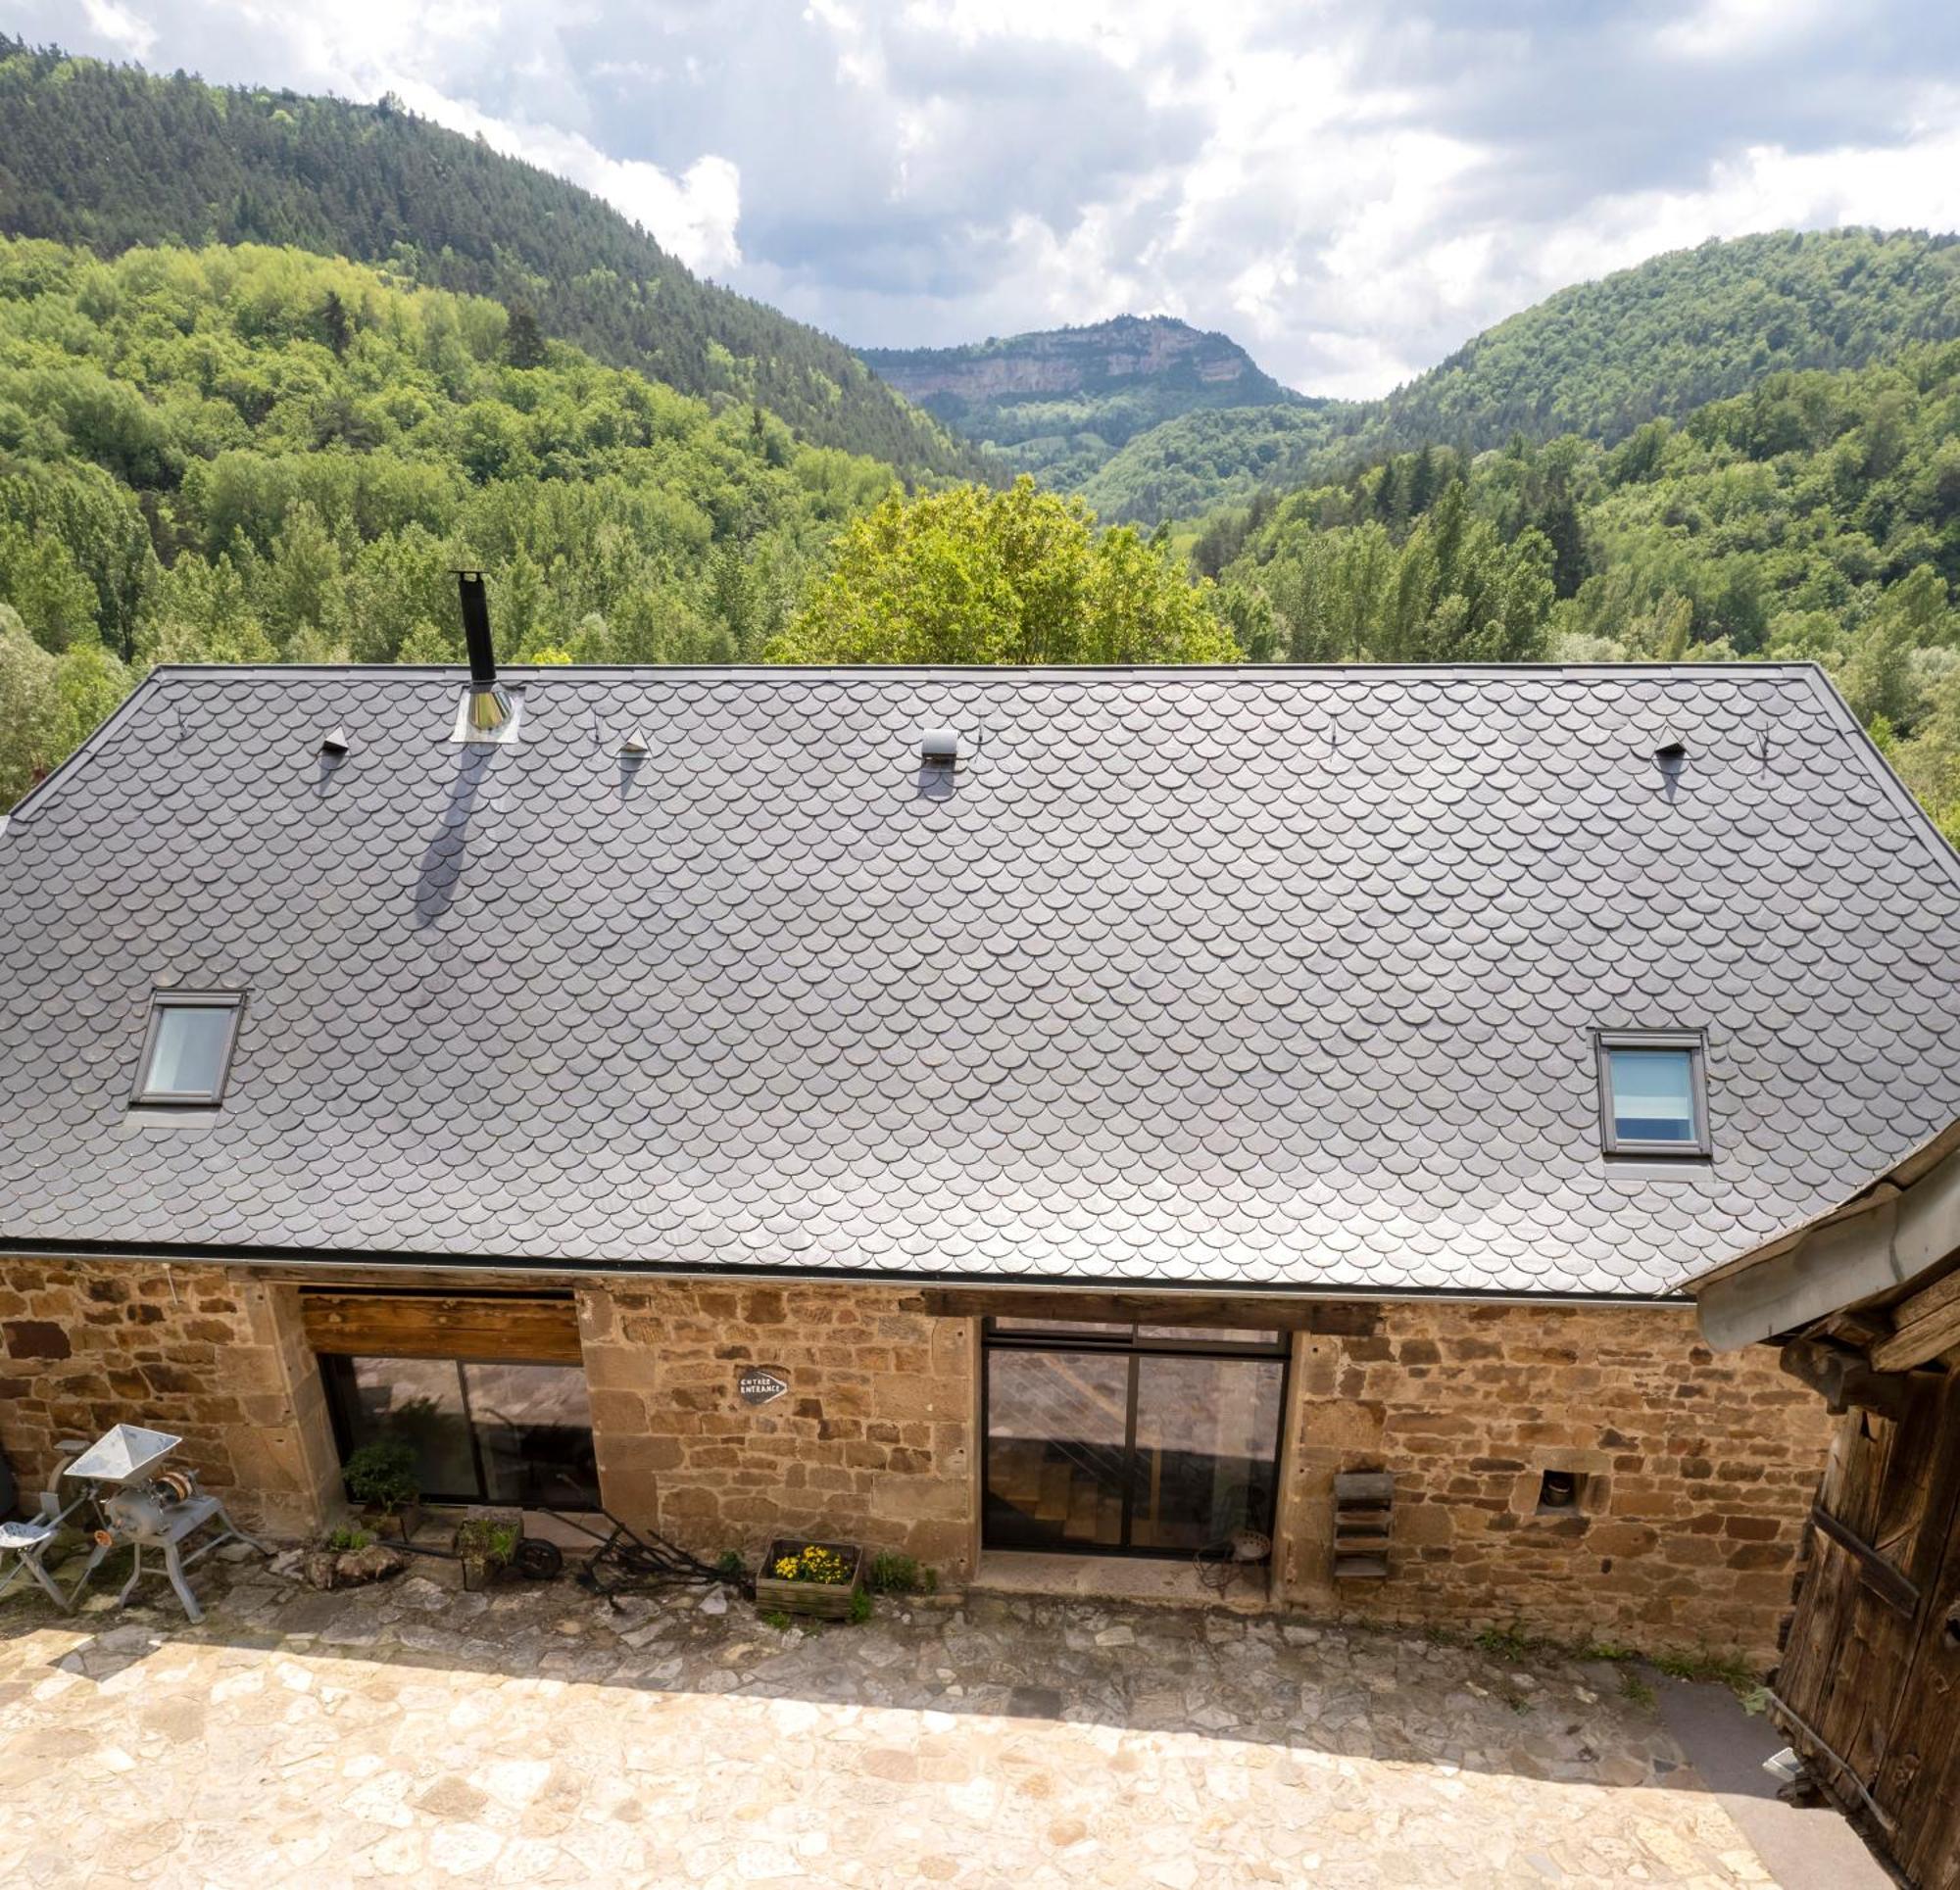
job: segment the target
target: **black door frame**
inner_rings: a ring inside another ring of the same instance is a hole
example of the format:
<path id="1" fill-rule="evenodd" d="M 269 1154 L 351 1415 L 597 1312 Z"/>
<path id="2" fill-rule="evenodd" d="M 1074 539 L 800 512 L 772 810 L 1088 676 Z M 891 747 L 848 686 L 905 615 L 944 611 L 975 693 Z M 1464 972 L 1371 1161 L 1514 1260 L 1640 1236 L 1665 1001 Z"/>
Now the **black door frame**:
<path id="1" fill-rule="evenodd" d="M 1181 1560 L 1185 1552 L 1131 1544 L 1136 1480 L 1134 1469 L 1141 1360 L 1152 1356 L 1215 1358 L 1281 1365 L 1280 1385 L 1273 1447 L 1273 1516 L 1266 1523 L 1270 1534 L 1279 1504 L 1291 1381 L 1292 1350 L 1290 1332 L 1277 1331 L 1270 1341 L 1186 1338 L 1140 1337 L 1134 1324 L 1125 1334 L 1071 1330 L 1061 1322 L 1036 1330 L 998 1330 L 995 1318 L 982 1322 L 979 1401 L 980 1444 L 980 1546 L 983 1553 L 992 1548 L 1004 1553 L 1043 1553 L 1156 1560 Z M 1128 1360 L 1120 1544 L 1059 1543 L 1036 1550 L 988 1542 L 987 1516 L 991 1478 L 991 1355 L 997 1351 L 1057 1352 L 1124 1357 Z"/>

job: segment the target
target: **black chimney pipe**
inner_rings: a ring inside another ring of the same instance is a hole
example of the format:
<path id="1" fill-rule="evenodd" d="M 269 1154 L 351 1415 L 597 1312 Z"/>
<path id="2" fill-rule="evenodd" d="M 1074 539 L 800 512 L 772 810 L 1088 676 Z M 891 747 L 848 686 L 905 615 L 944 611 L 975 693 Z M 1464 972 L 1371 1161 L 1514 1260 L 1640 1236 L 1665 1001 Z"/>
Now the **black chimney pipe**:
<path id="1" fill-rule="evenodd" d="M 481 571 L 460 571 L 458 575 L 461 609 L 472 685 L 480 690 L 495 686 L 496 673 L 485 584 Z"/>
<path id="2" fill-rule="evenodd" d="M 461 609 L 470 669 L 467 726 L 477 736 L 494 737 L 510 722 L 513 710 L 510 699 L 498 684 L 484 580 L 481 571 L 457 572 Z"/>

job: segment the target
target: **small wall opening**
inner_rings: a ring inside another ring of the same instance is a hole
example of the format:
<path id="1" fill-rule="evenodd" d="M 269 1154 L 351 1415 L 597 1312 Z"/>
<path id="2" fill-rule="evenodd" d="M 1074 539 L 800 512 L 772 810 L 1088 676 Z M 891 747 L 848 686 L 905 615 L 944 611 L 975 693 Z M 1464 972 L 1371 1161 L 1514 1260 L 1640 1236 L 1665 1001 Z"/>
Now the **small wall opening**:
<path id="1" fill-rule="evenodd" d="M 1583 1514 L 1587 1478 L 1580 1472 L 1546 1469 L 1541 1475 L 1535 1513 L 1542 1516 L 1559 1517 Z"/>

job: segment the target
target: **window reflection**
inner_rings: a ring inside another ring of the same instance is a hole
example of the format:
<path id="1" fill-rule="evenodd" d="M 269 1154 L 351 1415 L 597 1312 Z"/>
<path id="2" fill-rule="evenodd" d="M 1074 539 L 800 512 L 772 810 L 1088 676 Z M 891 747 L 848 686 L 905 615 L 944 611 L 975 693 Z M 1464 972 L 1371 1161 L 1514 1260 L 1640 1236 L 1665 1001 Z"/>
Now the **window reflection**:
<path id="1" fill-rule="evenodd" d="M 575 1366 L 366 1357 L 321 1359 L 347 1453 L 385 1436 L 409 1443 L 423 1496 L 433 1500 L 512 1503 L 559 1508 L 595 1508 L 600 1504 L 588 1395 L 582 1372 Z"/>
<path id="2" fill-rule="evenodd" d="M 1270 1534 L 1284 1368 L 1276 1361 L 1147 1356 L 1138 1360 L 1138 1388 L 1132 1471 L 1132 1546 L 1194 1552 L 1246 1527 Z"/>
<path id="3" fill-rule="evenodd" d="M 1240 1529 L 1271 1533 L 1285 1377 L 1283 1358 L 1169 1350 L 1179 1340 L 1216 1346 L 1221 1329 L 1139 1328 L 1129 1347 L 1080 1349 L 1040 1343 L 1022 1322 L 996 1322 L 1013 1333 L 986 1351 L 987 1403 L 984 1537 L 989 1547 L 1188 1554 L 1223 1543 Z M 1278 1335 L 1252 1332 L 1250 1344 L 1272 1345 Z"/>

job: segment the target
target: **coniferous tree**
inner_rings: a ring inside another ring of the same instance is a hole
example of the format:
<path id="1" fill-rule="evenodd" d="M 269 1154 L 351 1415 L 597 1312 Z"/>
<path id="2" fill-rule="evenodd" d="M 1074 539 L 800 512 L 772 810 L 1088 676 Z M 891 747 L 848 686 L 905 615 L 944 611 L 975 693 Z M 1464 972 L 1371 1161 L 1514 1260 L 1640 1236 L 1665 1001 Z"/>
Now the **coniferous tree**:
<path id="1" fill-rule="evenodd" d="M 504 357 L 512 367 L 526 369 L 542 366 L 547 358 L 545 345 L 534 315 L 527 303 L 515 302 L 509 308 Z"/>

